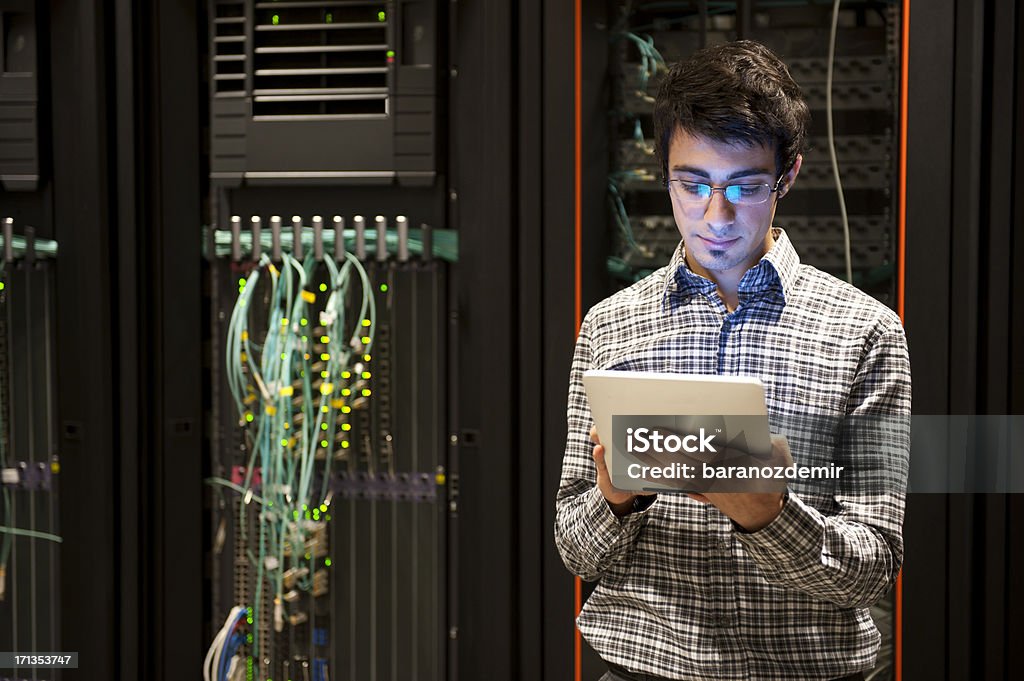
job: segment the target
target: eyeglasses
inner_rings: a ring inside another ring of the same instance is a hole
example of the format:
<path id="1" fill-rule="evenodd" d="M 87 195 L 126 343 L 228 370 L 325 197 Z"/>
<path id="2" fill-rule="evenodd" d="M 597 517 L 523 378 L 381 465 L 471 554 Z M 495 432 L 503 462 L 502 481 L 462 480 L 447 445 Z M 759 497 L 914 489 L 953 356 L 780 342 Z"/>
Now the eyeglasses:
<path id="1" fill-rule="evenodd" d="M 734 205 L 743 206 L 759 205 L 765 203 L 772 194 L 778 191 L 785 175 L 781 175 L 773 186 L 766 183 L 752 184 L 733 184 L 722 187 L 715 187 L 709 184 L 673 178 L 668 181 L 670 191 L 682 202 L 690 204 L 707 204 L 715 191 L 721 191 L 727 200 Z"/>

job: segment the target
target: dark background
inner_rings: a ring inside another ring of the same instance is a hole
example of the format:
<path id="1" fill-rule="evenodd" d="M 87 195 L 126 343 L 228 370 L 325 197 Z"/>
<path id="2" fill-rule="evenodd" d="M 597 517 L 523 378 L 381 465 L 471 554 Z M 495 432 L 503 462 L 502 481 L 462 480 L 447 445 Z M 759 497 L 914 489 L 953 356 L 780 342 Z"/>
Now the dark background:
<path id="1" fill-rule="evenodd" d="M 164 0 L 53 0 L 35 4 L 40 26 L 41 186 L 33 193 L 0 192 L 0 211 L 61 245 L 56 278 L 58 446 L 61 454 L 60 649 L 80 652 L 81 668 L 66 679 L 174 679 L 198 676 L 209 633 L 203 607 L 204 330 L 199 226 L 206 223 L 204 35 L 206 18 L 202 3 Z M 449 187 L 459 198 L 447 215 L 461 236 L 455 295 L 458 314 L 458 428 L 476 434 L 475 444 L 459 446 L 460 502 L 452 608 L 447 617 L 459 627 L 450 644 L 449 679 L 570 679 L 573 673 L 573 580 L 555 552 L 552 527 L 564 429 L 566 375 L 574 338 L 573 3 L 521 0 L 450 3 L 452 77 L 449 95 Z M 1024 289 L 1014 263 L 1024 261 L 1017 198 L 1024 195 L 1021 139 L 1024 15 L 1012 0 L 915 2 L 911 10 L 905 319 L 913 365 L 915 413 L 1024 413 Z M 1024 662 L 1024 599 L 1016 575 L 1024 566 L 1024 504 L 1018 495 L 910 495 L 903 580 L 903 679 L 1011 679 Z M 601 237 L 584 239 L 583 309 L 604 295 Z M 605 53 L 584 54 L 584 132 L 594 129 L 600 81 L 585 66 Z M 604 220 L 603 196 L 583 204 L 583 224 Z M 584 157 L 601 155 L 601 140 L 584 135 Z M 583 678 L 600 674 L 588 656 Z"/>

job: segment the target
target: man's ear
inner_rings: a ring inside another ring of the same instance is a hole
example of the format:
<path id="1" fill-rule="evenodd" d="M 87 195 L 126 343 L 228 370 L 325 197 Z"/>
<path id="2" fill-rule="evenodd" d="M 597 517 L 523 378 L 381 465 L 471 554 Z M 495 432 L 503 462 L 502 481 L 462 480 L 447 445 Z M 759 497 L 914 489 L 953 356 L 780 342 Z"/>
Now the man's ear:
<path id="1" fill-rule="evenodd" d="M 802 155 L 798 154 L 794 163 L 784 177 L 779 190 L 779 199 L 786 195 L 793 185 L 802 165 Z"/>

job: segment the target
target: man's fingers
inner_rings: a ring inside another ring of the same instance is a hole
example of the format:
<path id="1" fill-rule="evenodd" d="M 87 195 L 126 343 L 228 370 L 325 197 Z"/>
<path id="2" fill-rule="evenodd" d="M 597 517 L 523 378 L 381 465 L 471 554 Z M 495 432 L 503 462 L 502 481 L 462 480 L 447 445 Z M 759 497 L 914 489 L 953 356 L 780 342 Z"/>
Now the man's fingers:
<path id="1" fill-rule="evenodd" d="M 604 446 L 597 444 L 593 450 L 593 457 L 599 473 L 607 473 L 607 468 L 605 460 L 605 455 Z"/>
<path id="2" fill-rule="evenodd" d="M 600 444 L 598 433 L 595 425 L 591 427 L 590 434 L 590 439 L 596 444 Z"/>

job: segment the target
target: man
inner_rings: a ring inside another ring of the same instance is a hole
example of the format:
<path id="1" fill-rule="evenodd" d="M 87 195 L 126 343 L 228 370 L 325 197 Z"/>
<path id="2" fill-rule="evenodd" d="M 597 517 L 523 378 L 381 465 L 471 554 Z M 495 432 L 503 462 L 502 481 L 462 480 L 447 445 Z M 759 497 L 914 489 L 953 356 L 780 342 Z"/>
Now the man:
<path id="1" fill-rule="evenodd" d="M 669 265 L 591 308 L 581 327 L 570 374 L 567 442 L 557 500 L 556 541 L 567 568 L 587 580 L 600 580 L 577 621 L 582 634 L 610 667 L 604 680 L 659 679 L 857 679 L 874 666 L 880 639 L 867 610 L 893 586 L 902 561 L 903 498 L 900 488 L 852 491 L 841 484 L 831 490 L 790 483 L 788 494 L 635 495 L 613 487 L 580 379 L 587 368 L 754 376 L 764 382 L 770 423 L 776 432 L 808 414 L 827 418 L 906 417 L 910 409 L 910 372 L 904 332 L 896 314 L 855 288 L 801 262 L 785 231 L 771 227 L 777 203 L 790 191 L 800 171 L 809 118 L 807 105 L 783 63 L 763 45 L 743 41 L 704 49 L 671 69 L 660 89 L 654 112 L 656 142 L 681 243 Z M 884 476 L 885 463 L 869 456 L 885 439 L 866 428 L 837 434 L 825 457 Z M 791 434 L 792 453 L 798 464 L 820 449 Z M 894 447 L 904 454 L 909 444 L 900 432 Z M 772 438 L 777 452 L 785 440 Z"/>

